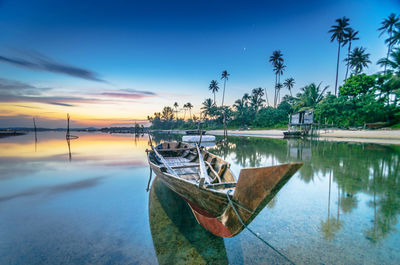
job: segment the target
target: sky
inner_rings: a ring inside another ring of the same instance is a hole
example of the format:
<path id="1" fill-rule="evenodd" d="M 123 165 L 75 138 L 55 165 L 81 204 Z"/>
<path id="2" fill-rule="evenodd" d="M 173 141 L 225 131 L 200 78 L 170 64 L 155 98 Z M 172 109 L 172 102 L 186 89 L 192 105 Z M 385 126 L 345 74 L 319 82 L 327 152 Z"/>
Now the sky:
<path id="1" fill-rule="evenodd" d="M 179 116 L 185 115 L 182 106 L 189 101 L 194 107 L 193 111 L 198 117 L 203 99 L 214 97 L 208 88 L 211 80 L 218 80 L 220 87 L 216 101 L 221 104 L 223 83 L 221 79 L 222 70 L 227 70 L 230 74 L 226 89 L 225 102 L 230 105 L 244 94 L 258 87 L 266 88 L 269 102 L 273 101 L 275 77 L 268 59 L 274 50 L 281 50 L 287 67 L 282 79 L 293 77 L 295 81 L 293 95 L 312 82 L 329 87 L 329 91 L 333 91 L 336 71 L 337 43 L 331 43 L 328 31 L 338 17 L 350 17 L 350 26 L 359 31 L 360 40 L 354 42 L 353 47 L 365 46 L 372 62 L 365 72 L 369 74 L 382 70 L 375 64 L 377 60 L 385 56 L 387 49 L 377 30 L 382 20 L 392 13 L 400 14 L 400 0 L 376 0 L 297 1 L 293 0 L 273 1 L 194 1 L 128 1 L 118 0 L 108 1 L 0 0 L 0 128 L 11 127 L 31 127 L 34 116 L 38 126 L 52 128 L 64 127 L 67 113 L 71 115 L 72 127 L 132 126 L 135 122 L 146 123 L 148 116 L 178 102 L 180 111 Z M 345 67 L 344 63 L 340 64 L 339 83 L 344 79 Z M 341 60 L 345 58 L 346 52 L 342 49 Z M 282 96 L 289 91 L 282 90 Z"/>

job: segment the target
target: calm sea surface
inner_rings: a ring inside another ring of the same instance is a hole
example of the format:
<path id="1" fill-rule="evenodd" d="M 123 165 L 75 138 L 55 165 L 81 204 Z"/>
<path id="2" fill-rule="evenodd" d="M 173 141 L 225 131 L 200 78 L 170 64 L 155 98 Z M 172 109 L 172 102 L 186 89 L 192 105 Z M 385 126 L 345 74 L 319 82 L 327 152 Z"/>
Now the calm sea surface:
<path id="1" fill-rule="evenodd" d="M 36 146 L 33 134 L 0 139 L 0 264 L 172 264 L 176 263 L 209 264 L 250 264 L 285 263 L 285 260 L 246 230 L 235 237 L 222 239 L 212 235 L 199 226 L 184 202 L 153 176 L 150 191 L 146 192 L 149 176 L 145 150 L 148 146 L 147 135 L 143 136 L 78 133 L 79 139 L 66 142 L 64 133 L 48 132 L 39 134 Z M 286 140 L 232 137 L 227 144 L 214 146 L 208 149 L 229 161 L 233 172 L 238 176 L 241 168 L 274 165 L 291 161 L 304 161 L 304 165 L 250 224 L 250 228 L 297 264 L 400 264 L 400 146 L 359 143 L 339 143 L 319 141 Z M 168 136 L 156 135 L 155 140 L 160 141 Z"/>

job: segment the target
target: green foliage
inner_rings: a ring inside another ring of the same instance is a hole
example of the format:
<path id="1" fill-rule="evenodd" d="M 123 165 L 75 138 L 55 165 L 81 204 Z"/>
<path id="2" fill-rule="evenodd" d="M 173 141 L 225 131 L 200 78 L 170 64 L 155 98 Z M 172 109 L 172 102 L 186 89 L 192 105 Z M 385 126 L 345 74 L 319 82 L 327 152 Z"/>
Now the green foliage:
<path id="1" fill-rule="evenodd" d="M 376 80 L 375 76 L 369 76 L 365 74 L 360 74 L 358 75 L 354 75 L 347 79 L 345 84 L 341 87 L 339 87 L 339 95 L 344 96 L 357 96 L 361 94 L 364 94 L 371 90 L 376 84 Z"/>

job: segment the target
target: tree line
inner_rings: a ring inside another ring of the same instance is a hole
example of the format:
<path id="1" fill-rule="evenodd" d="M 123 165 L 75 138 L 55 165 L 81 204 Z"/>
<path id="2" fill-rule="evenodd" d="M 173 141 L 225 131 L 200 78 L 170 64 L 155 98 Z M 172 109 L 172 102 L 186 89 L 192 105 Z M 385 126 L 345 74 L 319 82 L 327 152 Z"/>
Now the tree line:
<path id="1" fill-rule="evenodd" d="M 385 43 L 387 47 L 386 57 L 379 59 L 376 63 L 384 70 L 369 76 L 362 72 L 372 63 L 365 47 L 352 47 L 355 41 L 359 40 L 359 32 L 350 26 L 350 19 L 345 17 L 337 19 L 328 32 L 331 36 L 331 42 L 338 42 L 338 51 L 334 94 L 327 92 L 329 86 L 322 86 L 322 83 L 312 83 L 301 88 L 299 93 L 293 96 L 292 91 L 296 80 L 292 77 L 286 78 L 282 85 L 281 78 L 286 68 L 281 50 L 275 50 L 267 61 L 272 64 L 275 80 L 273 103 L 270 105 L 268 101 L 267 90 L 261 87 L 255 88 L 244 94 L 230 106 L 224 104 L 227 82 L 230 75 L 225 69 L 222 73 L 223 86 L 222 101 L 218 107 L 216 100 L 216 95 L 220 89 L 218 81 L 213 79 L 207 88 L 214 96 L 204 100 L 201 105 L 200 116 L 192 115 L 193 105 L 189 102 L 183 105 L 183 117 L 179 113 L 179 104 L 175 101 L 173 108 L 168 106 L 164 107 L 161 112 L 157 112 L 152 116 L 147 116 L 154 129 L 182 129 L 197 128 L 198 119 L 204 120 L 204 127 L 214 129 L 222 128 L 224 120 L 229 128 L 277 128 L 287 126 L 289 114 L 304 110 L 314 110 L 314 121 L 324 124 L 331 124 L 342 127 L 362 126 L 368 123 L 383 122 L 389 124 L 394 124 L 400 122 L 400 108 L 398 99 L 400 95 L 400 15 L 391 14 L 381 22 L 379 37 L 385 35 Z M 338 86 L 339 79 L 340 53 L 343 48 L 347 48 L 347 54 L 344 60 L 346 70 L 342 85 Z M 282 88 L 286 88 L 289 93 L 281 98 L 280 93 Z"/>

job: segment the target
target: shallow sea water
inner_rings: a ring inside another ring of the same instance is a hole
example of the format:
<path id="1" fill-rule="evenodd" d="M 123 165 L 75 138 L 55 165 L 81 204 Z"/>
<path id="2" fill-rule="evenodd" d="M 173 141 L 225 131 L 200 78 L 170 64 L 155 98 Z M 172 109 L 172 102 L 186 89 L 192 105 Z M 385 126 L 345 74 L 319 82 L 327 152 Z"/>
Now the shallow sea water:
<path id="1" fill-rule="evenodd" d="M 198 225 L 187 205 L 153 176 L 149 192 L 146 191 L 150 174 L 145 151 L 148 146 L 147 135 L 137 137 L 122 134 L 78 133 L 78 139 L 67 142 L 64 133 L 54 132 L 38 133 L 38 141 L 35 145 L 33 134 L 0 139 L 0 264 L 239 264 L 285 264 L 285 260 L 246 230 L 235 237 L 225 239 L 213 236 Z M 228 143 L 208 148 L 231 163 L 231 168 L 238 177 L 241 168 L 275 165 L 292 161 L 304 161 L 304 165 L 257 216 L 249 226 L 253 230 L 297 264 L 400 264 L 400 146 L 371 144 L 237 137 L 230 137 Z M 172 136 L 155 135 L 155 142 Z"/>

